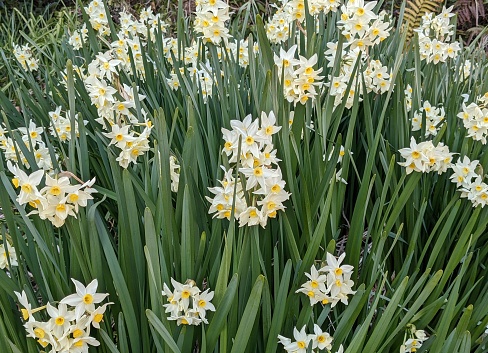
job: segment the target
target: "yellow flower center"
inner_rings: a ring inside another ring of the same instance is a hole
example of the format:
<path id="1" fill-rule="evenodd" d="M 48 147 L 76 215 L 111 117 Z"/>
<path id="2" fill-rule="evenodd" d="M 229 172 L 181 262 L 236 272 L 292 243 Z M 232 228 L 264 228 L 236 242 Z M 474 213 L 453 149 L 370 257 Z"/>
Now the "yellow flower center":
<path id="1" fill-rule="evenodd" d="M 30 316 L 28 310 L 24 308 L 20 310 L 22 311 L 21 312 L 24 320 L 28 320 L 29 316 Z"/>
<path id="2" fill-rule="evenodd" d="M 65 321 L 64 317 L 60 317 L 62 316 L 58 317 L 55 320 L 55 324 L 59 326 L 62 326 L 63 325 Z"/>
<path id="3" fill-rule="evenodd" d="M 78 201 L 79 197 L 77 194 L 70 194 L 69 199 L 70 202 L 72 203 L 76 203 Z"/>
<path id="4" fill-rule="evenodd" d="M 305 70 L 305 74 L 307 75 L 311 75 L 313 72 L 314 71 L 312 67 L 307 67 Z"/>
<path id="5" fill-rule="evenodd" d="M 73 338 L 77 338 L 82 336 L 84 333 L 84 331 L 80 329 L 75 329 L 72 334 Z"/>
<path id="6" fill-rule="evenodd" d="M 51 195 L 57 196 L 61 193 L 61 189 L 60 187 L 56 185 L 56 186 L 51 187 L 50 191 Z"/>
<path id="7" fill-rule="evenodd" d="M 316 280 L 312 280 L 310 284 L 313 289 L 318 288 L 318 282 Z"/>
<path id="8" fill-rule="evenodd" d="M 334 271 L 334 272 L 336 276 L 339 276 L 343 274 L 343 270 L 340 268 L 336 268 Z"/>
<path id="9" fill-rule="evenodd" d="M 190 291 L 189 291 L 185 289 L 186 290 L 183 290 L 181 295 L 183 299 L 186 299 L 190 297 Z"/>
<path id="10" fill-rule="evenodd" d="M 198 306 L 204 308 L 206 305 L 206 301 L 202 299 L 200 301 L 199 299 Z"/>
<path id="11" fill-rule="evenodd" d="M 411 155 L 412 155 L 412 158 L 417 159 L 420 157 L 420 153 L 417 151 L 413 151 Z"/>
<path id="12" fill-rule="evenodd" d="M 254 142 L 254 138 L 251 136 L 247 136 L 245 140 L 245 141 L 248 145 L 252 145 Z"/>
<path id="13" fill-rule="evenodd" d="M 45 332 L 42 328 L 36 327 L 38 328 L 34 329 L 34 333 L 37 338 L 43 339 L 45 336 Z"/>
<path id="14" fill-rule="evenodd" d="M 101 322 L 103 318 L 103 314 L 97 314 L 95 315 L 93 320 L 98 323 L 100 323 Z"/>
<path id="15" fill-rule="evenodd" d="M 75 342 L 73 345 L 73 346 L 78 347 L 83 347 L 84 343 L 81 339 L 80 341 Z"/>
<path id="16" fill-rule="evenodd" d="M 307 346 L 306 345 L 304 341 L 299 341 L 298 340 L 297 345 L 299 349 L 303 349 Z"/>
<path id="17" fill-rule="evenodd" d="M 38 134 L 36 131 L 32 131 L 30 134 L 31 138 L 33 138 L 33 139 L 37 138 Z"/>
<path id="18" fill-rule="evenodd" d="M 56 211 L 60 212 L 64 212 L 66 210 L 66 206 L 63 204 L 58 204 L 56 207 Z"/>
<path id="19" fill-rule="evenodd" d="M 274 193 L 278 193 L 281 189 L 281 187 L 277 184 L 276 184 L 272 186 L 271 191 Z"/>
<path id="20" fill-rule="evenodd" d="M 12 181 L 12 182 L 16 189 L 17 188 L 19 187 L 19 180 L 17 178 L 13 178 Z"/>
<path id="21" fill-rule="evenodd" d="M 325 342 L 326 340 L 324 335 L 320 335 L 318 336 L 317 337 L 317 341 L 321 343 Z"/>
<path id="22" fill-rule="evenodd" d="M 258 177 L 259 177 L 263 175 L 263 172 L 261 167 L 256 167 L 255 169 L 254 167 L 253 174 Z"/>
<path id="23" fill-rule="evenodd" d="M 82 299 L 84 304 L 92 304 L 93 302 L 93 296 L 90 294 L 85 294 Z"/>
<path id="24" fill-rule="evenodd" d="M 181 324 L 186 325 L 188 325 L 188 321 L 184 318 L 181 320 Z"/>
<path id="25" fill-rule="evenodd" d="M 22 184 L 21 190 L 24 192 L 29 194 L 32 193 L 32 186 L 29 184 L 24 184 L 23 186 Z"/>

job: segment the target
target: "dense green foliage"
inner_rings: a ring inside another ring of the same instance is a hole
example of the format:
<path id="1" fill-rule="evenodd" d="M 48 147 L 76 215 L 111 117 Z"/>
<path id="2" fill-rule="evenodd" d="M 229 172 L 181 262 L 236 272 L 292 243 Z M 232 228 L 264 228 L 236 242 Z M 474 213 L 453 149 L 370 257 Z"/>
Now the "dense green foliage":
<path id="1" fill-rule="evenodd" d="M 457 115 L 462 110 L 463 94 L 467 94 L 469 103 L 488 91 L 487 58 L 473 46 L 464 48 L 458 57 L 438 66 L 421 60 L 415 36 L 412 47 L 405 47 L 405 34 L 395 26 L 386 40 L 369 48 L 368 55 L 388 67 L 392 84 L 384 94 L 363 91 L 361 102 L 357 93 L 349 110 L 345 101 L 334 107 L 335 97 L 325 87 L 315 99 L 294 105 L 285 99 L 279 73 L 272 56 L 298 42 L 298 52 L 308 59 L 316 53 L 325 83 L 340 73 L 340 60 L 327 67 L 327 43 L 338 38 L 340 47 L 346 42 L 337 26 L 341 13 L 307 15 L 298 32 L 281 45 L 269 42 L 257 7 L 243 6 L 229 26 L 231 34 L 240 40 L 249 34 L 249 65 L 243 68 L 231 53 L 219 61 L 218 46 L 197 40 L 200 64 L 208 61 L 216 74 L 211 95 L 205 101 L 198 81 L 178 70 L 186 67 L 177 55 L 165 56 L 166 34 L 159 33 L 142 48 L 143 77 L 133 63 L 132 72 L 118 71 L 118 85 L 126 84 L 146 97 L 129 110 L 139 121 L 141 134 L 145 117 L 153 123 L 149 150 L 125 169 L 116 161 L 119 152 L 104 133 L 98 114 L 76 66 L 85 67 L 117 39 L 113 20 L 108 19 L 112 33 L 101 41 L 87 21 L 88 38 L 81 50 L 74 50 L 66 37 L 57 44 L 68 22 L 52 19 L 58 25 L 46 34 L 47 23 L 16 17 L 0 31 L 6 42 L 28 42 L 40 61 L 38 72 L 25 71 L 4 48 L 0 53 L 9 81 L 6 92 L 0 92 L 0 115 L 6 131 L 32 166 L 27 173 L 37 170 L 35 159 L 16 128 L 28 126 L 30 121 L 44 128 L 46 144 L 56 173 L 68 171 L 85 182 L 96 177 L 94 200 L 58 228 L 36 215 L 27 215 L 33 208 L 20 205 L 4 153 L 0 153 L 0 206 L 4 217 L 0 221 L 0 234 L 15 247 L 20 264 L 0 271 L 0 353 L 39 352 L 41 347 L 26 335 L 14 292 L 25 290 L 33 307 L 56 302 L 75 291 L 70 277 L 86 284 L 97 278 L 100 292 L 109 292 L 110 305 L 99 330 L 91 332 L 102 344 L 89 352 L 134 353 L 167 352 L 283 352 L 276 336 L 293 337 L 293 328 L 306 325 L 311 332 L 315 322 L 334 337 L 332 353 L 342 344 L 346 353 L 399 351 L 410 323 L 427 332 L 429 337 L 417 352 L 487 352 L 488 298 L 487 262 L 488 258 L 488 208 L 473 207 L 450 180 L 451 173 L 406 173 L 398 150 L 409 146 L 411 136 L 423 141 L 425 129 L 413 133 L 411 118 L 426 100 L 445 109 L 445 123 L 433 140 L 443 142 L 453 152 L 479 160 L 478 169 L 488 170 L 487 146 L 470 138 Z M 216 186 L 229 157 L 223 154 L 222 128 L 230 129 L 232 119 L 242 120 L 250 113 L 254 119 L 273 110 L 281 129 L 273 138 L 287 190 L 291 193 L 285 209 L 265 226 L 239 227 L 236 219 L 217 219 L 209 215 L 208 188 Z M 297 292 L 313 264 L 322 265 L 328 252 L 338 256 L 346 251 L 345 263 L 354 266 L 354 293 L 348 304 L 310 306 L 307 296 Z M 192 278 L 198 286 L 215 290 L 215 312 L 207 314 L 209 325 L 178 326 L 167 318 L 161 293 L 172 277 L 181 283 Z M 67 143 L 47 132 L 54 123 L 48 114 L 60 105 L 70 120 L 73 134 Z M 197 37 L 180 10 L 174 35 L 181 54 Z M 178 192 L 171 192 L 170 156 L 175 156 L 181 168 Z M 473 64 L 468 80 L 461 80 L 458 72 L 468 58 Z M 341 176 L 348 184 L 335 180 L 341 144 L 344 148 Z M 413 87 L 412 111 L 405 108 L 406 85 Z M 167 82 L 173 69 L 181 85 L 174 91 Z M 18 37 L 20 25 L 32 26 L 29 37 Z M 252 55 L 252 43 L 259 43 L 259 53 Z M 350 80 L 347 91 L 359 84 Z M 290 111 L 294 111 L 293 124 L 289 125 Z M 77 123 L 79 136 L 73 132 Z"/>

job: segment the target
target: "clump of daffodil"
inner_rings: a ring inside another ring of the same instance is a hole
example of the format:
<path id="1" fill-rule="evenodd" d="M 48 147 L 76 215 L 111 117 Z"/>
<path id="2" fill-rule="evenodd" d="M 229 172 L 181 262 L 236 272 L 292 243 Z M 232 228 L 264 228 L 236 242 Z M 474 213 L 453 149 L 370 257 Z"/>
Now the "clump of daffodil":
<path id="1" fill-rule="evenodd" d="M 39 68 L 37 59 L 33 55 L 32 51 L 28 44 L 21 46 L 14 43 L 13 46 L 13 52 L 16 59 L 22 66 L 24 70 L 31 71 L 35 71 Z"/>
<path id="2" fill-rule="evenodd" d="M 430 102 L 426 100 L 422 104 L 419 110 L 415 111 L 412 120 L 412 131 L 418 131 L 422 130 L 423 114 L 425 114 L 425 136 L 436 136 L 441 126 L 441 124 L 445 119 L 445 109 L 441 106 L 438 107 L 432 106 Z"/>
<path id="3" fill-rule="evenodd" d="M 465 155 L 462 160 L 460 157 L 451 167 L 453 173 L 450 178 L 453 183 L 456 183 L 457 190 L 461 192 L 461 197 L 466 198 L 472 202 L 473 207 L 481 206 L 482 208 L 488 204 L 488 185 L 484 181 L 484 177 L 479 160 L 471 160 Z"/>
<path id="4" fill-rule="evenodd" d="M 456 41 L 450 42 L 455 34 L 455 26 L 450 23 L 450 18 L 456 15 L 452 12 L 453 6 L 448 8 L 444 7 L 441 13 L 436 16 L 430 12 L 424 14 L 420 27 L 414 30 L 418 33 L 419 51 L 421 60 L 426 60 L 427 63 L 432 63 L 437 64 L 440 62 L 446 62 L 450 58 L 456 58 L 461 49 L 460 43 Z"/>
<path id="5" fill-rule="evenodd" d="M 21 164 L 27 168 L 35 167 L 30 165 L 28 160 L 23 151 L 20 145 L 23 145 L 33 156 L 36 164 L 39 169 L 50 170 L 53 168 L 53 162 L 48 148 L 42 137 L 44 134 L 44 128 L 36 125 L 34 121 L 30 120 L 27 127 L 19 127 L 13 131 L 18 132 L 21 137 L 21 141 L 14 140 L 9 136 L 6 128 L 0 126 L 0 150 L 2 150 L 6 160 L 10 161 L 14 163 Z M 54 159 L 59 158 L 54 152 Z"/>
<path id="6" fill-rule="evenodd" d="M 279 335 L 278 336 L 279 343 L 283 345 L 286 352 L 293 353 L 302 353 L 311 352 L 307 349 L 311 346 L 313 353 L 320 352 L 331 352 L 332 347 L 333 337 L 327 332 L 323 331 L 318 324 L 314 324 L 314 334 L 307 334 L 305 325 L 300 331 L 295 327 L 293 331 L 294 341 L 289 338 Z M 336 353 L 343 353 L 344 349 L 341 344 Z"/>
<path id="7" fill-rule="evenodd" d="M 403 162 L 398 162 L 399 165 L 406 167 L 406 173 L 410 174 L 412 171 L 426 173 L 433 171 L 436 171 L 439 175 L 445 172 L 451 167 L 451 163 L 454 153 L 450 152 L 448 147 L 441 142 L 439 142 L 436 147 L 430 140 L 417 143 L 414 137 L 411 137 L 410 148 L 403 148 L 399 150 L 402 158 L 407 159 Z"/>
<path id="8" fill-rule="evenodd" d="M 274 61 L 277 68 L 277 71 L 283 86 L 284 97 L 290 102 L 305 104 L 310 99 L 315 99 L 319 93 L 322 86 L 322 82 L 323 76 L 318 76 L 322 72 L 322 68 L 315 69 L 318 58 L 316 54 L 312 55 L 309 59 L 300 55 L 298 60 L 294 57 L 298 45 L 293 45 L 288 51 L 280 50 L 280 56 L 274 55 Z"/>
<path id="9" fill-rule="evenodd" d="M 36 308 L 32 308 L 32 304 L 29 302 L 25 290 L 21 293 L 15 292 L 21 307 L 20 311 L 25 322 L 24 326 L 27 332 L 27 337 L 33 338 L 45 349 L 50 349 L 50 352 L 76 352 L 83 353 L 88 352 L 89 346 L 99 346 L 100 342 L 90 335 L 91 328 L 99 329 L 108 305 L 114 303 L 109 303 L 98 305 L 109 295 L 106 293 L 97 293 L 98 281 L 95 279 L 85 287 L 82 283 L 72 279 L 76 287 L 76 293 L 63 298 L 56 307 L 48 303 L 44 306 Z M 47 312 L 46 321 L 36 319 L 36 313 L 46 310 Z"/>
<path id="10" fill-rule="evenodd" d="M 488 91 L 485 94 L 477 97 L 476 102 L 478 103 L 472 102 L 467 106 L 463 101 L 462 106 L 462 111 L 456 115 L 462 120 L 464 126 L 467 131 L 467 136 L 471 138 L 476 141 L 480 141 L 483 145 L 487 143 L 488 131 Z"/>
<path id="11" fill-rule="evenodd" d="M 239 173 L 237 177 L 233 177 L 233 167 L 227 170 L 222 166 L 225 172 L 223 179 L 219 181 L 221 186 L 208 189 L 215 195 L 213 198 L 205 197 L 212 204 L 208 213 L 215 213 L 214 217 L 230 219 L 233 209 L 235 219 L 239 221 L 239 226 L 261 225 L 264 229 L 269 219 L 277 217 L 277 212 L 286 208 L 282 203 L 289 199 L 290 194 L 284 190 L 286 182 L 283 180 L 281 171 L 278 165 L 279 160 L 276 156 L 277 151 L 273 149 L 272 136 L 282 128 L 276 125 L 276 118 L 272 111 L 268 114 L 263 112 L 260 119 L 252 120 L 252 116 L 248 115 L 243 121 L 235 120 L 230 121 L 232 130 L 221 128 L 225 142 L 222 152 L 230 157 L 229 162 L 239 165 Z M 246 199 L 246 193 L 248 197 L 249 203 Z"/>
<path id="12" fill-rule="evenodd" d="M 165 312 L 169 314 L 168 320 L 175 320 L 178 326 L 183 325 L 200 325 L 202 322 L 207 324 L 206 314 L 206 310 L 215 311 L 215 307 L 211 302 L 215 293 L 206 289 L 203 293 L 193 280 L 188 280 L 183 284 L 171 278 L 171 282 L 174 288 L 172 292 L 166 283 L 163 284 L 163 290 L 162 295 L 167 297 L 168 303 L 163 305 L 165 308 Z"/>
<path id="13" fill-rule="evenodd" d="M 407 327 L 407 331 L 405 334 L 404 342 L 400 348 L 400 353 L 405 353 L 416 352 L 422 345 L 424 341 L 428 339 L 428 338 L 424 330 L 417 330 L 413 324 L 409 324 Z"/>
<path id="14" fill-rule="evenodd" d="M 83 182 L 74 175 L 68 172 L 56 174 L 48 173 L 41 169 L 28 174 L 17 166 L 8 161 L 7 166 L 9 170 L 13 175 L 12 182 L 15 188 L 20 190 L 16 200 L 21 205 L 29 204 L 33 209 L 28 215 L 38 214 L 41 219 L 48 219 L 55 227 L 61 227 L 69 216 L 76 217 L 80 207 L 86 207 L 89 200 L 93 199 L 92 193 L 97 191 L 92 187 L 95 182 L 95 178 L 87 182 Z M 69 176 L 80 182 L 79 184 L 71 184 Z M 41 188 L 43 178 L 45 186 Z"/>
<path id="15" fill-rule="evenodd" d="M 327 264 L 318 270 L 312 265 L 310 273 L 305 273 L 309 280 L 304 283 L 296 292 L 306 294 L 309 298 L 311 307 L 319 302 L 325 305 L 331 304 L 332 308 L 340 301 L 347 305 L 348 303 L 348 295 L 352 295 L 356 293 L 352 288 L 355 283 L 350 279 L 353 272 L 353 266 L 341 264 L 345 257 L 345 252 L 337 259 L 331 254 L 327 252 Z"/>

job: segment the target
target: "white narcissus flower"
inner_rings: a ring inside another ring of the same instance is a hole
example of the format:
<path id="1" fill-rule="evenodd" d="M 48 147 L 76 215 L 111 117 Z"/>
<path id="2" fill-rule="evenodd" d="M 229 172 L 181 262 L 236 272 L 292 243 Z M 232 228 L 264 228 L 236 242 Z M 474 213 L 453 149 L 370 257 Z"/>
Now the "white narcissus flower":
<path id="1" fill-rule="evenodd" d="M 114 304 L 113 302 L 109 302 L 109 303 L 104 304 L 95 309 L 92 313 L 90 313 L 89 321 L 95 328 L 100 329 L 100 322 L 103 321 L 103 314 L 104 314 L 106 310 L 108 305 Z"/>
<path id="2" fill-rule="evenodd" d="M 39 201 L 43 198 L 37 188 L 41 181 L 45 173 L 45 170 L 39 170 L 27 175 L 24 171 L 13 165 L 8 160 L 7 166 L 14 176 L 13 181 L 15 188 L 20 187 L 21 191 L 17 199 L 18 203 L 22 205 L 26 203 Z"/>
<path id="3" fill-rule="evenodd" d="M 337 260 L 332 254 L 328 253 L 326 255 L 327 265 L 321 268 L 320 271 L 323 272 L 328 272 L 332 274 L 336 277 L 339 277 L 343 275 L 350 274 L 353 272 L 353 266 L 349 265 L 341 265 L 341 264 L 345 257 L 346 253 L 341 254 Z"/>
<path id="4" fill-rule="evenodd" d="M 207 289 L 202 293 L 193 280 L 189 280 L 184 284 L 178 282 L 171 277 L 171 281 L 175 289 L 174 289 L 173 293 L 170 289 L 164 282 L 162 295 L 167 297 L 168 303 L 163 305 L 166 308 L 164 312 L 170 314 L 168 320 L 176 321 L 176 325 L 198 325 L 203 322 L 207 325 L 206 310 L 215 311 L 214 305 L 210 302 L 213 298 L 214 292 Z"/>
<path id="5" fill-rule="evenodd" d="M 195 312 L 197 312 L 200 318 L 201 318 L 204 323 L 208 323 L 205 317 L 206 316 L 206 312 L 207 310 L 214 311 L 216 310 L 214 306 L 210 301 L 212 300 L 214 296 L 214 292 L 209 292 L 209 288 L 203 292 L 199 294 L 194 295 L 193 298 L 193 305 Z"/>
<path id="6" fill-rule="evenodd" d="M 97 279 L 95 279 L 91 282 L 85 287 L 82 283 L 72 278 L 73 283 L 75 284 L 76 290 L 76 294 L 69 295 L 61 300 L 60 303 L 69 305 L 75 307 L 76 319 L 80 319 L 85 312 L 92 313 L 95 309 L 95 304 L 97 304 L 104 300 L 108 295 L 107 293 L 96 293 L 98 285 Z"/>
<path id="7" fill-rule="evenodd" d="M 321 350 L 327 349 L 329 352 L 332 348 L 332 344 L 333 338 L 329 333 L 322 331 L 322 329 L 316 324 L 314 324 L 314 328 L 313 343 L 313 348 L 318 348 Z"/>
<path id="8" fill-rule="evenodd" d="M 15 248 L 8 243 L 8 241 L 4 241 L 4 243 L 0 245 L 0 269 L 8 268 L 9 266 L 9 261 L 11 266 L 18 266 L 17 256 L 16 253 Z"/>
<path id="9" fill-rule="evenodd" d="M 21 311 L 23 318 L 26 322 L 28 320 L 30 321 L 34 319 L 32 317 L 31 319 L 32 313 L 32 309 L 31 305 L 28 301 L 25 291 L 20 292 L 22 293 L 14 292 L 18 299 L 18 301 L 22 306 Z"/>
<path id="10" fill-rule="evenodd" d="M 310 342 L 312 339 L 306 332 L 305 330 L 306 326 L 303 326 L 301 330 L 299 332 L 295 326 L 293 333 L 294 337 L 296 341 L 291 343 L 284 347 L 288 352 L 302 353 L 306 353 Z"/>
<path id="11" fill-rule="evenodd" d="M 69 329 L 70 325 L 70 321 L 75 319 L 75 315 L 74 311 L 68 310 L 67 305 L 63 303 L 59 304 L 58 308 L 53 307 L 49 302 L 46 308 L 48 313 L 51 318 L 49 322 L 50 322 L 54 336 L 58 337 L 62 337 L 65 332 Z"/>

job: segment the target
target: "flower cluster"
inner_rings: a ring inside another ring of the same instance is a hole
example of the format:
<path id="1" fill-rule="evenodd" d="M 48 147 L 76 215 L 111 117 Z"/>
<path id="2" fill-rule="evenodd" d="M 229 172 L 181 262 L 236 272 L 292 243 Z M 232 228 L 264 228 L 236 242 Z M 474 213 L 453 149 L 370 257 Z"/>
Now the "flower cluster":
<path id="1" fill-rule="evenodd" d="M 312 306 L 320 302 L 324 305 L 331 304 L 332 308 L 340 301 L 347 305 L 348 303 L 348 296 L 357 293 L 351 289 L 354 283 L 351 279 L 353 271 L 353 266 L 349 265 L 341 265 L 346 254 L 344 252 L 337 260 L 332 254 L 328 253 L 326 255 L 327 264 L 318 270 L 312 265 L 310 273 L 304 273 L 310 279 L 302 285 L 295 293 L 302 293 L 308 296 Z"/>
<path id="2" fill-rule="evenodd" d="M 373 11 L 377 3 L 376 1 L 365 2 L 364 0 L 348 0 L 345 4 L 341 6 L 341 19 L 338 23 L 338 26 L 352 48 L 351 49 L 358 47 L 362 50 L 366 48 L 377 44 L 388 37 L 389 23 L 382 20 L 384 16 L 375 14 Z"/>
<path id="3" fill-rule="evenodd" d="M 424 141 L 417 144 L 415 138 L 411 137 L 410 147 L 401 149 L 399 151 L 401 155 L 406 161 L 397 163 L 400 165 L 406 167 L 406 173 L 409 174 L 413 171 L 425 173 L 435 171 L 439 174 L 445 173 L 451 165 L 451 163 L 454 153 L 450 153 L 448 146 L 443 145 L 440 141 L 437 146 L 433 145 L 432 141 Z"/>
<path id="4" fill-rule="evenodd" d="M 338 42 L 332 42 L 327 43 L 328 48 L 325 52 L 325 57 L 328 62 L 328 67 L 333 67 L 338 54 L 340 58 L 340 68 L 339 75 L 334 77 L 330 76 L 327 85 L 330 90 L 330 95 L 335 96 L 334 106 L 340 105 L 345 97 L 346 101 L 345 108 L 351 108 L 358 93 L 358 101 L 362 100 L 363 91 L 379 94 L 387 92 L 391 85 L 391 72 L 378 60 L 372 60 L 368 55 L 368 48 L 377 45 L 389 36 L 390 26 L 386 13 L 375 14 L 372 10 L 376 6 L 376 2 L 369 2 L 350 0 L 341 6 L 341 19 L 337 24 L 347 41 L 342 45 L 342 51 L 338 53 Z M 352 85 L 347 92 L 347 86 L 352 79 Z M 363 80 L 362 75 L 365 81 L 365 86 L 363 89 Z M 353 70 L 358 63 L 358 70 Z"/>
<path id="5" fill-rule="evenodd" d="M 196 7 L 196 15 L 194 23 L 194 30 L 199 33 L 202 33 L 204 42 L 210 42 L 217 45 L 223 40 L 226 42 L 230 36 L 229 31 L 225 26 L 225 22 L 230 19 L 229 12 L 229 7 L 227 3 L 221 0 L 198 0 Z"/>
<path id="6" fill-rule="evenodd" d="M 224 176 L 220 187 L 209 188 L 210 192 L 214 194 L 214 198 L 205 197 L 212 204 L 208 213 L 215 213 L 214 217 L 230 219 L 233 209 L 235 219 L 239 220 L 240 227 L 246 225 L 250 226 L 260 224 L 264 229 L 269 218 L 276 218 L 278 210 L 284 210 L 283 202 L 289 199 L 290 194 L 284 190 L 285 182 L 278 164 L 279 160 L 276 156 L 277 151 L 273 149 L 272 136 L 282 128 L 275 125 L 276 121 L 275 114 L 271 111 L 268 115 L 262 111 L 260 119 L 252 120 L 252 116 L 248 115 L 242 122 L 237 120 L 231 120 L 232 130 L 221 128 L 225 142 L 222 152 L 230 156 L 229 163 L 239 163 L 239 175 L 235 178 L 233 174 L 233 167 L 227 170 L 222 166 L 224 170 Z M 245 200 L 249 200 L 250 204 Z"/>
<path id="7" fill-rule="evenodd" d="M 149 137 L 152 127 L 151 121 L 145 119 L 146 113 L 144 109 L 140 110 L 142 122 L 130 111 L 136 106 L 136 95 L 139 102 L 146 98 L 138 92 L 139 87 L 132 88 L 125 84 L 121 85 L 116 89 L 112 83 L 117 81 L 117 68 L 122 65 L 122 61 L 114 58 L 112 49 L 106 52 L 98 54 L 88 67 L 88 76 L 84 77 L 84 84 L 93 105 L 97 107 L 98 118 L 96 120 L 107 131 L 103 134 L 111 139 L 108 145 L 115 145 L 120 151 L 119 155 L 116 159 L 123 168 L 127 168 L 130 163 L 136 163 L 138 156 L 142 155 L 149 150 Z"/>
<path id="8" fill-rule="evenodd" d="M 96 279 L 85 287 L 82 283 L 72 279 L 76 287 L 76 293 L 63 298 L 56 307 L 49 303 L 45 306 L 33 309 L 31 304 L 28 301 L 26 293 L 23 290 L 22 293 L 15 292 L 19 302 L 22 307 L 21 312 L 25 322 L 24 326 L 27 332 L 27 336 L 36 340 L 44 348 L 50 346 L 50 352 L 77 353 L 87 353 L 90 346 L 99 346 L 100 344 L 95 338 L 90 336 L 91 327 L 99 329 L 104 314 L 108 305 L 114 303 L 107 303 L 97 307 L 94 305 L 100 303 L 109 295 L 105 293 L 96 293 L 98 284 Z M 48 321 L 39 321 L 33 316 L 38 312 L 45 309 L 49 317 Z"/>
<path id="9" fill-rule="evenodd" d="M 167 297 L 168 303 L 163 305 L 165 308 L 165 312 L 170 314 L 168 320 L 175 320 L 178 326 L 183 325 L 198 325 L 203 322 L 207 325 L 206 310 L 215 311 L 214 305 L 210 302 L 214 296 L 214 292 L 207 289 L 203 292 L 198 288 L 193 280 L 187 280 L 185 284 L 179 283 L 171 277 L 171 282 L 174 288 L 174 292 L 170 290 L 166 283 L 163 284 L 163 290 L 162 295 Z"/>
<path id="10" fill-rule="evenodd" d="M 24 70 L 32 71 L 36 71 L 39 68 L 37 59 L 33 56 L 32 52 L 28 44 L 26 44 L 22 46 L 16 45 L 18 44 L 13 44 L 13 53 L 16 59 L 22 66 Z"/>
<path id="11" fill-rule="evenodd" d="M 11 245 L 7 239 L 2 239 L 2 236 L 0 236 L 0 241 L 2 241 L 0 244 L 0 269 L 10 268 L 8 267 L 11 266 L 18 266 L 18 263 L 17 256 L 15 248 Z"/>
<path id="12" fill-rule="evenodd" d="M 440 127 L 441 122 L 445 121 L 445 111 L 443 107 L 433 107 L 429 101 L 424 101 L 422 106 L 419 110 L 415 111 L 412 120 L 412 131 L 419 131 L 422 127 L 423 113 L 425 113 L 425 119 L 426 123 L 425 132 L 425 136 L 428 137 L 429 135 L 436 136 Z"/>
<path id="13" fill-rule="evenodd" d="M 304 0 L 293 0 L 289 1 L 282 1 L 283 5 L 277 11 L 266 25 L 266 34 L 271 43 L 279 43 L 284 41 L 288 38 L 290 26 L 290 23 L 296 20 L 297 22 L 302 23 L 305 18 L 305 7 Z M 334 0 L 308 0 L 309 13 L 314 16 L 316 16 L 322 13 L 326 14 L 330 12 L 336 12 L 338 7 L 340 6 L 340 1 Z"/>
<path id="14" fill-rule="evenodd" d="M 280 56 L 274 55 L 274 61 L 277 68 L 278 74 L 282 82 L 285 98 L 290 102 L 305 104 L 310 98 L 314 100 L 318 93 L 316 89 L 320 89 L 323 84 L 319 81 L 324 77 L 318 75 L 322 72 L 322 68 L 315 70 L 314 68 L 317 64 L 317 54 L 315 54 L 309 59 L 299 55 L 299 59 L 295 59 L 295 52 L 298 45 L 293 45 L 287 52 L 280 48 Z"/>
<path id="15" fill-rule="evenodd" d="M 77 30 L 76 29 L 70 37 L 69 36 L 68 42 L 73 48 L 74 50 L 78 50 L 82 48 L 88 37 L 88 30 L 85 23 L 84 23 L 81 29 Z"/>
<path id="16" fill-rule="evenodd" d="M 462 108 L 462 112 L 458 113 L 458 117 L 462 120 L 464 126 L 467 130 L 467 136 L 477 141 L 481 141 L 482 144 L 486 144 L 488 135 L 488 91 L 483 95 L 478 97 L 477 100 L 478 104 L 472 102 L 467 107 L 463 101 Z"/>
<path id="17" fill-rule="evenodd" d="M 233 55 L 238 61 L 239 65 L 244 68 L 248 66 L 249 62 L 249 48 L 248 37 L 246 40 L 242 39 L 238 42 L 229 42 L 228 47 Z M 255 55 L 259 52 L 259 48 L 258 43 L 253 43 L 252 53 Z"/>
<path id="18" fill-rule="evenodd" d="M 67 142 L 71 140 L 72 136 L 72 130 L 74 126 L 74 135 L 79 138 L 78 114 L 76 114 L 72 122 L 68 115 L 64 116 L 61 115 L 61 111 L 62 107 L 58 106 L 54 111 L 49 112 L 52 124 L 49 130 L 51 135 L 58 138 L 63 142 Z M 83 122 L 85 125 L 89 122 L 85 120 Z"/>
<path id="19" fill-rule="evenodd" d="M 34 172 L 29 175 L 25 172 L 9 161 L 7 164 L 8 168 L 13 175 L 12 182 L 16 188 L 21 189 L 16 200 L 20 205 L 29 204 L 34 210 L 28 214 L 38 214 L 41 219 L 48 219 L 51 223 L 57 227 L 61 227 L 69 216 L 76 217 L 80 207 L 86 207 L 88 200 L 93 199 L 92 193 L 97 191 L 91 187 L 95 183 L 95 178 L 87 182 L 79 184 L 72 185 L 68 177 L 61 174 L 77 178 L 73 175 L 67 172 L 61 173 L 52 177 L 42 169 Z M 45 175 L 44 188 L 38 189 Z"/>
<path id="20" fill-rule="evenodd" d="M 104 5 L 102 0 L 94 0 L 89 3 L 89 5 L 83 9 L 89 17 L 90 23 L 94 30 L 98 32 L 101 35 L 110 35 L 110 29 L 108 25 L 108 19 L 106 14 Z"/>
<path id="21" fill-rule="evenodd" d="M 308 349 L 310 345 L 314 353 L 319 351 L 327 350 L 329 353 L 332 348 L 333 337 L 329 333 L 322 330 L 318 324 L 314 324 L 314 334 L 306 334 L 306 326 L 303 326 L 300 331 L 295 327 L 293 331 L 293 334 L 295 341 L 292 342 L 291 339 L 280 335 L 278 335 L 279 342 L 283 345 L 286 352 L 295 353 L 305 353 L 310 351 Z M 344 349 L 342 345 L 341 345 L 336 353 L 343 353 Z"/>
<path id="22" fill-rule="evenodd" d="M 435 64 L 441 62 L 445 62 L 449 58 L 456 58 L 461 49 L 459 42 L 455 41 L 449 44 L 449 42 L 454 34 L 454 27 L 456 26 L 450 24 L 450 18 L 454 16 L 452 12 L 453 6 L 449 8 L 443 8 L 442 12 L 436 16 L 432 13 L 427 13 L 422 17 L 422 21 L 420 27 L 414 30 L 418 33 L 419 43 L 419 49 L 421 60 L 425 60 L 429 63 L 433 62 Z"/>
<path id="23" fill-rule="evenodd" d="M 42 139 L 43 129 L 42 127 L 38 127 L 33 121 L 29 121 L 29 127 L 21 127 L 17 128 L 17 132 L 19 132 L 23 143 L 27 150 L 32 153 L 37 166 L 39 168 L 46 170 L 51 170 L 53 167 L 51 156 L 48 148 Z M 31 167 L 26 156 L 16 141 L 7 136 L 7 131 L 0 125 L 0 148 L 3 152 L 6 160 L 15 163 L 21 163 L 27 168 Z M 54 156 L 57 160 L 57 155 Z"/>
<path id="24" fill-rule="evenodd" d="M 488 185 L 483 180 L 483 174 L 478 173 L 477 168 L 479 165 L 479 161 L 475 160 L 471 161 L 466 155 L 462 160 L 459 159 L 456 163 L 451 166 L 453 173 L 450 178 L 453 183 L 456 183 L 458 189 L 461 193 L 461 197 L 466 198 L 472 202 L 473 207 L 480 205 L 483 207 L 488 203 Z"/>
<path id="25" fill-rule="evenodd" d="M 413 324 L 408 324 L 408 330 L 406 333 L 404 342 L 400 348 L 400 353 L 405 353 L 416 352 L 422 345 L 424 341 L 428 338 L 424 330 L 417 330 Z M 407 338 L 408 335 L 408 340 Z"/>

